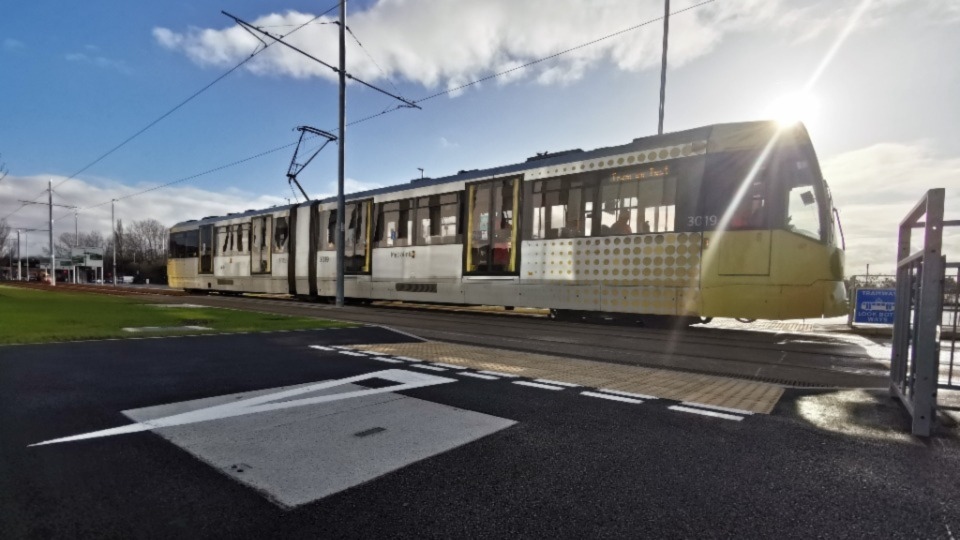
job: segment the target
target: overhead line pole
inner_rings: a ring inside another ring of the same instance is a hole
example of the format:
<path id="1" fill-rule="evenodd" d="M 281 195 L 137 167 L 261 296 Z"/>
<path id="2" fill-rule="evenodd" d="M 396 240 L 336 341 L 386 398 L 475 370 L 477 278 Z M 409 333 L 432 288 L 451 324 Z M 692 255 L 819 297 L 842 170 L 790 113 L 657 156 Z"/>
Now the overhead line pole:
<path id="1" fill-rule="evenodd" d="M 55 261 L 56 261 L 54 245 L 54 230 L 53 207 L 55 206 L 77 210 L 77 206 L 62 205 L 53 203 L 52 179 L 48 179 L 48 203 L 45 204 L 48 206 L 49 224 L 49 228 L 45 231 L 49 231 L 50 268 L 51 280 L 51 285 L 56 286 L 56 281 L 55 270 L 56 266 Z M 22 206 L 44 204 L 40 202 L 20 200 Z M 29 230 L 37 231 L 41 229 L 30 229 Z"/>
<path id="2" fill-rule="evenodd" d="M 340 0 L 339 49 L 339 129 L 338 152 L 338 179 L 336 249 L 337 253 L 336 266 L 337 279 L 336 296 L 336 307 L 344 307 L 345 247 L 345 229 L 344 225 L 345 203 L 344 192 L 345 140 L 346 65 L 345 42 L 345 0 Z"/>
<path id="3" fill-rule="evenodd" d="M 116 198 L 111 201 L 111 219 L 113 231 L 113 252 L 112 275 L 113 285 L 116 286 L 116 267 L 117 245 L 117 231 L 115 219 L 115 207 Z M 102 280 L 105 284 L 105 279 Z"/>
<path id="4" fill-rule="evenodd" d="M 662 135 L 663 131 L 665 104 L 665 92 L 666 78 L 668 43 L 670 4 L 670 0 L 665 0 L 664 28 L 663 35 L 662 56 L 661 79 L 660 89 L 659 110 L 658 135 Z"/>
<path id="5" fill-rule="evenodd" d="M 54 236 L 53 206 L 52 197 L 53 193 L 52 188 L 52 179 L 48 179 L 48 202 L 49 206 L 48 210 L 49 214 L 49 238 L 50 260 L 50 283 L 52 287 L 56 285 L 56 273 L 55 253 L 53 240 Z"/>

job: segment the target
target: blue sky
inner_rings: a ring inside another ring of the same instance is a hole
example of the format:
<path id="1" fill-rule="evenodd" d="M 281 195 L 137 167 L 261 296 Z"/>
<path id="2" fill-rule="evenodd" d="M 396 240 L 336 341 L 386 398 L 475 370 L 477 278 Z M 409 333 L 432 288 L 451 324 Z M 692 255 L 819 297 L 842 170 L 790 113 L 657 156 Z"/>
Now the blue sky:
<path id="1" fill-rule="evenodd" d="M 7 6 L 0 24 L 0 104 L 0 160 L 11 173 L 0 184 L 0 215 L 15 227 L 45 227 L 45 209 L 16 203 L 36 197 L 53 177 L 59 203 L 80 205 L 80 229 L 109 231 L 110 200 L 213 169 L 296 141 L 295 126 L 306 124 L 330 131 L 337 126 L 337 85 L 330 72 L 276 45 L 74 179 L 67 179 L 247 57 L 257 43 L 219 12 L 223 10 L 281 33 L 333 6 L 334 2 L 253 2 L 249 1 L 134 3 L 104 0 L 84 3 L 22 2 Z M 666 130 L 771 117 L 776 101 L 805 87 L 833 46 L 840 44 L 809 92 L 815 105 L 803 115 L 846 223 L 850 274 L 869 263 L 875 268 L 890 267 L 896 221 L 930 187 L 948 187 L 948 217 L 956 206 L 960 175 L 960 61 L 960 8 L 952 1 L 860 0 L 718 0 L 672 18 L 666 114 Z M 661 26 L 659 22 L 501 78 L 423 103 L 423 110 L 402 110 L 347 128 L 347 188 L 394 185 L 419 176 L 418 166 L 433 176 L 517 162 L 538 152 L 619 144 L 656 132 Z M 661 16 L 660 0 L 486 0 L 384 0 L 348 3 L 348 24 L 366 50 L 348 44 L 350 72 L 414 100 Z M 127 221 L 153 217 L 168 225 L 200 216 L 284 203 L 292 196 L 285 179 L 293 147 L 117 203 L 117 216 Z M 332 144 L 299 177 L 312 197 L 335 193 L 336 149 Z M 289 38 L 332 64 L 336 62 L 336 25 L 311 24 Z M 374 114 L 395 102 L 355 84 L 349 86 L 348 122 Z M 861 7 L 863 11 L 844 40 L 844 30 Z M 697 3 L 674 0 L 675 11 Z M 70 232 L 73 218 L 57 223 Z"/>

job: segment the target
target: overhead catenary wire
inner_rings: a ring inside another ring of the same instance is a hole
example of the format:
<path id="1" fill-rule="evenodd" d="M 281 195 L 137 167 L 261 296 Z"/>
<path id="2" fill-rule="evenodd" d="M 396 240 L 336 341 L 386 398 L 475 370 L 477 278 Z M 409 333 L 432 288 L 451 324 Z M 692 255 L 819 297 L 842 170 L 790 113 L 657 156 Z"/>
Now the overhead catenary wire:
<path id="1" fill-rule="evenodd" d="M 664 16 L 660 16 L 621 30 L 558 52 L 497 73 L 492 74 L 444 91 L 435 93 L 419 99 L 412 100 L 413 103 L 420 103 L 467 88 L 474 85 L 506 75 L 561 56 L 569 53 L 624 34 L 663 20 Z M 116 200 L 128 199 L 190 180 L 227 168 L 241 164 L 295 145 L 296 141 L 288 144 L 199 173 L 163 184 L 138 192 L 126 195 Z M 363 123 L 399 110 L 410 108 L 404 105 L 396 105 L 392 107 L 349 123 L 346 126 L 352 126 Z M 701 2 L 670 13 L 670 17 L 702 7 L 717 0 L 706 0 Z M 95 205 L 84 208 L 84 210 L 104 206 L 111 201 L 106 201 Z M 338 128 L 331 128 L 330 132 L 337 133 Z"/>
<path id="2" fill-rule="evenodd" d="M 263 45 L 262 49 L 259 45 L 252 54 L 235 65 L 209 83 L 198 90 L 153 121 L 83 167 L 58 183 L 53 187 L 56 188 L 75 178 L 138 137 L 202 94 L 237 70 L 273 44 L 267 44 L 260 40 Z M 323 12 L 298 26 L 283 36 L 289 36 L 337 8 L 340 2 L 338 2 Z M 27 204 L 21 204 L 18 208 L 6 215 L 3 219 L 9 218 L 24 208 Z M 47 192 L 44 190 L 29 200 L 34 201 Z"/>
<path id="3" fill-rule="evenodd" d="M 400 91 L 390 78 L 386 72 L 374 58 L 370 52 L 365 48 L 358 38 L 350 28 L 349 26 L 346 26 L 346 30 L 369 59 L 378 69 L 387 81 L 394 89 L 398 96 L 402 93 Z"/>

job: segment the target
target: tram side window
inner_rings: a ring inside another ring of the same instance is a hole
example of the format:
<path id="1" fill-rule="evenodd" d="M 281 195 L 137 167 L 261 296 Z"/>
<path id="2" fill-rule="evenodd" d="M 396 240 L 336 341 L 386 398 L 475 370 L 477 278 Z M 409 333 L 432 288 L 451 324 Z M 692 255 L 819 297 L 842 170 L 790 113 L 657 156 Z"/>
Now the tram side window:
<path id="1" fill-rule="evenodd" d="M 701 196 L 702 201 L 701 210 L 696 216 L 688 217 L 688 230 L 715 230 L 719 225 L 728 213 L 727 230 L 747 230 L 768 228 L 768 200 L 770 160 L 766 160 L 757 166 L 760 150 L 719 153 L 709 156 L 703 176 Z M 743 193 L 739 201 L 733 200 L 742 187 Z"/>
<path id="2" fill-rule="evenodd" d="M 676 212 L 677 178 L 670 164 L 629 169 L 616 171 L 601 181 L 601 197 L 600 236 L 671 232 L 676 230 Z"/>
<path id="3" fill-rule="evenodd" d="M 169 242 L 170 246 L 169 253 L 170 258 L 196 258 L 199 254 L 199 235 L 198 231 L 186 231 L 177 233 L 171 233 Z"/>
<path id="4" fill-rule="evenodd" d="M 326 228 L 326 235 L 325 250 L 329 251 L 336 249 L 337 209 L 329 210 Z"/>
<path id="5" fill-rule="evenodd" d="M 822 238 L 822 232 L 817 192 L 815 188 L 816 180 L 808 160 L 804 159 L 784 161 L 782 171 L 785 177 L 787 192 L 787 207 L 786 228 L 790 231 L 819 240 Z"/>
<path id="6" fill-rule="evenodd" d="M 589 214 L 592 210 L 593 189 L 586 180 L 580 177 L 555 179 L 534 182 L 528 193 L 527 211 L 531 217 L 527 222 L 527 229 L 524 236 L 528 239 L 550 239 L 589 236 L 592 230 L 592 221 Z"/>
<path id="7" fill-rule="evenodd" d="M 217 227 L 217 245 L 219 248 L 219 255 L 225 255 L 232 254 L 234 250 L 234 241 L 233 226 L 229 226 Z"/>
<path id="8" fill-rule="evenodd" d="M 442 194 L 433 196 L 417 198 L 416 218 L 415 222 L 418 229 L 417 245 L 452 244 L 460 243 L 461 239 L 459 226 L 460 204 L 460 198 L 458 193 Z"/>
<path id="9" fill-rule="evenodd" d="M 236 249 L 237 253 L 246 253 L 249 249 L 250 223 L 244 223 L 233 226 L 236 237 Z"/>
<path id="10" fill-rule="evenodd" d="M 401 247 L 413 245 L 413 237 L 412 200 L 404 200 L 385 203 L 379 205 L 379 211 L 377 223 L 376 247 Z"/>
<path id="11" fill-rule="evenodd" d="M 273 251 L 276 253 L 285 253 L 287 248 L 287 244 L 289 236 L 289 230 L 288 217 L 284 216 L 276 217 L 273 239 Z"/>

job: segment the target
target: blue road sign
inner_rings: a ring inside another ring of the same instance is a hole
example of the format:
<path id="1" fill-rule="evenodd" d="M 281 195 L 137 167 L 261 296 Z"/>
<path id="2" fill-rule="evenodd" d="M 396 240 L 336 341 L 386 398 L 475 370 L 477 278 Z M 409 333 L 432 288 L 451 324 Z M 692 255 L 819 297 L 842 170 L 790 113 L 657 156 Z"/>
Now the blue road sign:
<path id="1" fill-rule="evenodd" d="M 895 289 L 858 289 L 856 292 L 856 301 L 854 317 L 853 323 L 886 324 L 894 324 L 895 302 Z"/>

